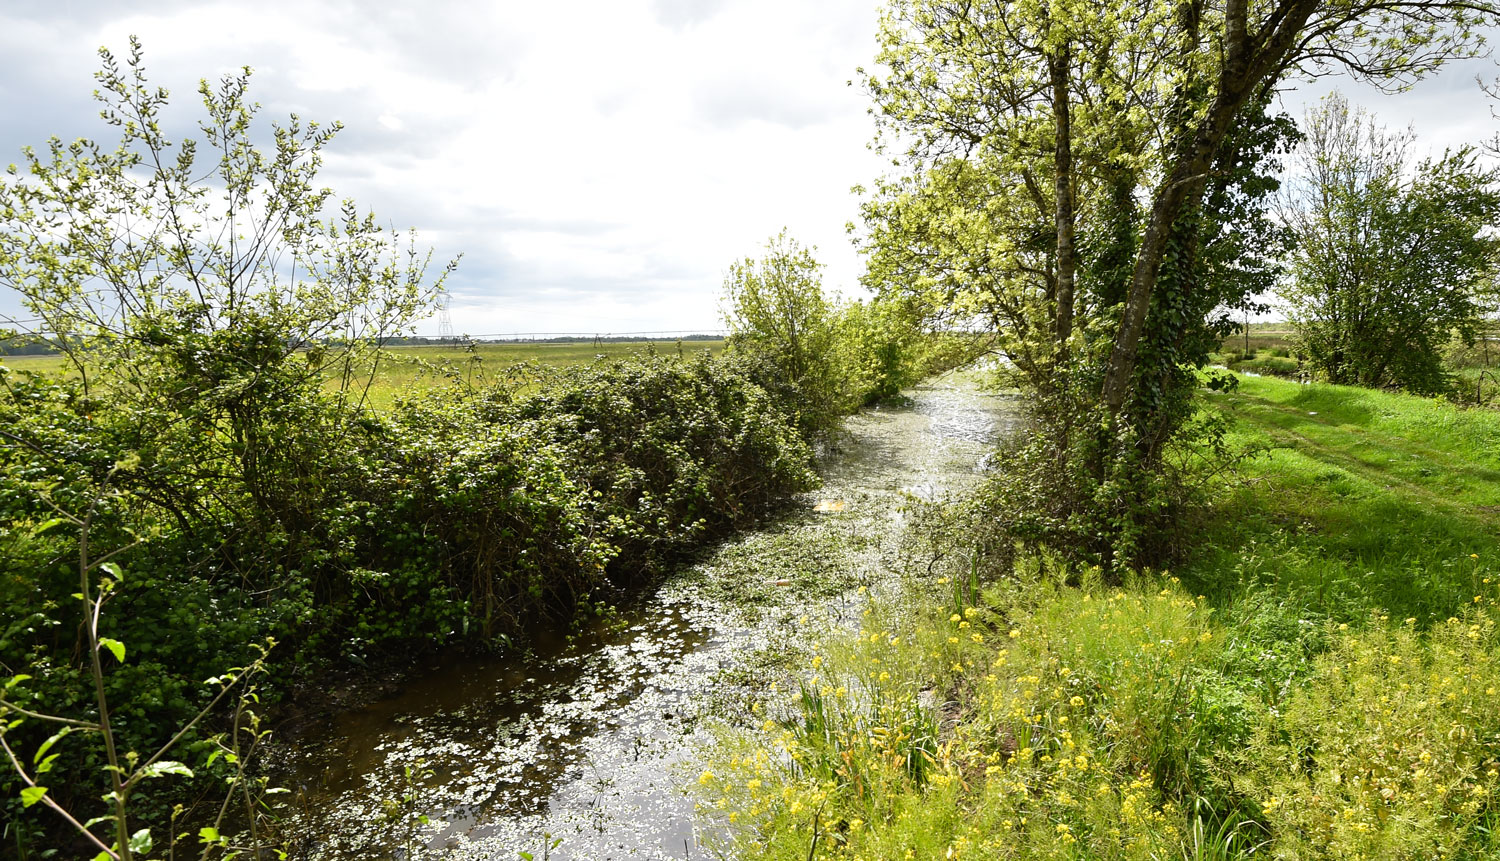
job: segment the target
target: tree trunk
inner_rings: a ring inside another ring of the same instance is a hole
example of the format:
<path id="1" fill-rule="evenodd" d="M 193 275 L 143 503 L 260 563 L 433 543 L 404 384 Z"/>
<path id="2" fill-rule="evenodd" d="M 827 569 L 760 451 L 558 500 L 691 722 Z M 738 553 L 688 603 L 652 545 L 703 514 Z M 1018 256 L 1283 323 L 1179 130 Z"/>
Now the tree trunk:
<path id="1" fill-rule="evenodd" d="M 1059 364 L 1065 364 L 1068 356 L 1068 341 L 1072 333 L 1074 309 L 1074 289 L 1077 261 L 1075 238 L 1075 216 L 1072 186 L 1073 168 L 1072 163 L 1069 88 L 1070 49 L 1064 45 L 1049 61 L 1052 92 L 1052 105 L 1056 128 L 1055 141 L 1055 215 L 1057 235 L 1056 246 L 1057 264 L 1055 297 L 1056 305 L 1055 331 Z"/>
<path id="2" fill-rule="evenodd" d="M 1247 0 L 1228 0 L 1225 7 L 1226 25 L 1225 53 L 1214 101 L 1196 130 L 1184 130 L 1174 163 L 1154 194 L 1150 216 L 1142 237 L 1123 314 L 1105 374 L 1101 396 L 1111 416 L 1120 414 L 1135 369 L 1137 352 L 1171 229 L 1184 209 L 1199 202 L 1213 157 L 1254 90 L 1281 68 L 1319 0 L 1282 0 L 1267 18 L 1267 30 L 1250 34 L 1247 29 Z"/>

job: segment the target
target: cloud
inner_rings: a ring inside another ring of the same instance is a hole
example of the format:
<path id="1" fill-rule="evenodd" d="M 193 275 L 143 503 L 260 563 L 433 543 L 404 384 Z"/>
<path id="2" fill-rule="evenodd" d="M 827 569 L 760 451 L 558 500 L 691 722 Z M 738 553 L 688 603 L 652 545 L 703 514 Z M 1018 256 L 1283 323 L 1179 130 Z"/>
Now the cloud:
<path id="1" fill-rule="evenodd" d="M 513 330 L 577 321 L 579 325 L 665 329 L 717 325 L 716 296 L 726 266 L 787 224 L 802 241 L 823 246 L 830 282 L 853 284 L 858 268 L 842 226 L 857 213 L 847 188 L 881 169 L 863 148 L 871 133 L 860 100 L 843 82 L 873 52 L 874 3 L 860 0 L 807 4 L 784 0 L 625 0 L 576 5 L 441 2 L 415 7 L 371 6 L 346 0 L 260 0 L 250 15 L 240 3 L 29 5 L 0 12 L 0 43 L 19 59 L 0 79 L 0 104 L 25 121 L 7 124 L 0 147 L 14 148 L 54 132 L 108 135 L 88 98 L 98 44 L 124 51 L 129 34 L 143 38 L 151 79 L 174 90 L 168 133 L 180 137 L 194 131 L 196 81 L 254 66 L 251 91 L 267 121 L 298 112 L 304 120 L 341 121 L 346 126 L 330 146 L 320 180 L 399 228 L 415 224 L 440 261 L 465 254 L 453 284 L 471 317 Z"/>
<path id="2" fill-rule="evenodd" d="M 680 30 L 692 27 L 712 18 L 726 5 L 724 0 L 654 0 L 652 5 L 657 21 L 669 28 Z"/>
<path id="3" fill-rule="evenodd" d="M 1481 58 L 1451 63 L 1437 74 L 1417 82 L 1406 92 L 1387 94 L 1345 75 L 1333 75 L 1298 84 L 1281 95 L 1281 102 L 1286 111 L 1300 122 L 1306 109 L 1334 90 L 1342 91 L 1351 103 L 1372 111 L 1377 122 L 1390 128 L 1412 128 L 1418 135 L 1416 153 L 1440 152 L 1443 148 L 1477 144 L 1493 137 L 1500 128 L 1500 123 L 1491 112 L 1497 103 L 1485 95 L 1475 78 L 1491 82 L 1500 71 L 1493 59 Z"/>
<path id="4" fill-rule="evenodd" d="M 418 6 L 334 0 L 176 1 L 130 4 L 97 0 L 34 0 L 0 6 L 0 116 L 0 164 L 51 135 L 112 137 L 89 97 L 100 44 L 124 53 L 130 33 L 143 38 L 150 78 L 174 91 L 168 132 L 177 138 L 195 131 L 197 82 L 253 66 L 251 92 L 267 121 L 295 112 L 306 120 L 341 121 L 346 127 L 331 144 L 320 180 L 398 228 L 416 226 L 439 262 L 465 255 L 453 281 L 455 325 L 473 332 L 583 330 L 628 331 L 717 327 L 717 294 L 729 262 L 759 252 L 763 241 L 785 226 L 801 243 L 818 246 L 827 285 L 855 292 L 861 265 L 843 230 L 859 213 L 849 186 L 868 183 L 890 167 L 865 148 L 873 133 L 864 95 L 845 83 L 874 56 L 879 0 L 599 0 L 562 4 L 438 0 Z M 1425 142 L 1486 138 L 1494 127 L 1466 65 L 1392 100 L 1366 99 L 1342 81 L 1352 97 L 1395 125 L 1414 121 Z M 1325 81 L 1288 98 L 1295 114 Z"/>

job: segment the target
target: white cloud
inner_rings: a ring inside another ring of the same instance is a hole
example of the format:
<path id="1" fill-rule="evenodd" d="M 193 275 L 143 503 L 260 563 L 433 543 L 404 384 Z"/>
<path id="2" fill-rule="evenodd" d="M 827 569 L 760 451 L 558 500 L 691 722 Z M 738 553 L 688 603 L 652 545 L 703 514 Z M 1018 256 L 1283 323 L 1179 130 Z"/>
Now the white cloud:
<path id="1" fill-rule="evenodd" d="M 602 0 L 564 4 L 448 1 L 401 6 L 338 0 L 155 3 L 148 7 L 83 0 L 0 9 L 0 50 L 9 60 L 0 76 L 0 149 L 11 154 L 51 133 L 108 135 L 88 98 L 99 44 L 123 53 L 130 33 L 143 38 L 151 78 L 175 91 L 174 118 L 194 117 L 196 80 L 254 66 L 252 93 L 273 120 L 296 110 L 306 119 L 341 120 L 346 128 L 330 151 L 323 180 L 399 227 L 416 226 L 440 259 L 465 254 L 453 286 L 455 327 L 475 333 L 527 331 L 638 331 L 718 326 L 717 295 L 724 270 L 785 225 L 803 243 L 819 245 L 828 284 L 852 290 L 861 268 L 843 229 L 859 212 L 849 186 L 868 182 L 889 166 L 865 149 L 872 135 L 864 95 L 845 83 L 873 59 L 878 0 Z M 1450 73 L 1405 97 L 1425 141 L 1474 140 L 1494 127 L 1469 71 Z M 1388 118 L 1387 103 L 1361 100 Z"/>

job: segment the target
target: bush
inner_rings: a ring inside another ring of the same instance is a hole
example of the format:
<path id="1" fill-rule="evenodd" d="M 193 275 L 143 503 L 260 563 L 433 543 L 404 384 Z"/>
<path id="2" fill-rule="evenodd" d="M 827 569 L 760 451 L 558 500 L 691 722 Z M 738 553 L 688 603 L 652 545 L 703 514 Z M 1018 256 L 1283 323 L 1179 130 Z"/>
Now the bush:
<path id="1" fill-rule="evenodd" d="M 1301 370 L 1301 365 L 1298 361 L 1288 358 L 1279 358 L 1271 356 L 1232 363 L 1230 367 L 1237 371 L 1246 371 L 1259 374 L 1286 377 L 1295 377 Z"/>
<path id="2" fill-rule="evenodd" d="M 1347 631 L 1348 625 L 1328 626 L 1332 648 L 1315 662 L 1313 672 L 1277 709 L 1266 711 L 1244 756 L 1227 750 L 1223 766 L 1235 784 L 1255 797 L 1271 835 L 1273 857 L 1422 859 L 1441 857 L 1495 857 L 1497 813 L 1494 800 L 1500 786 L 1500 670 L 1494 601 L 1484 601 L 1482 607 L 1448 619 L 1423 637 L 1410 619 L 1401 625 L 1377 614 L 1363 630 Z"/>
<path id="3" fill-rule="evenodd" d="M 585 493 L 584 509 L 594 532 L 616 548 L 614 574 L 649 572 L 692 546 L 763 517 L 777 500 L 816 485 L 809 447 L 798 435 L 791 413 L 753 380 L 754 366 L 732 359 L 712 359 L 705 356 L 688 363 L 660 358 L 625 361 L 550 372 L 540 392 L 519 400 L 507 414 L 556 447 L 570 477 Z"/>
<path id="4" fill-rule="evenodd" d="M 647 577 L 702 543 L 761 517 L 787 495 L 814 486 L 810 449 L 790 415 L 739 360 L 650 358 L 535 374 L 541 386 L 527 393 L 455 386 L 402 401 L 386 415 L 362 414 L 342 427 L 340 443 L 306 459 L 287 479 L 323 494 L 299 531 L 268 523 L 257 546 L 239 552 L 248 531 L 218 494 L 251 495 L 232 473 L 196 483 L 140 465 L 128 470 L 97 514 L 92 553 L 114 551 L 125 576 L 111 597 L 101 634 L 128 644 L 129 662 L 108 665 L 105 681 L 124 750 L 154 750 L 204 704 L 201 680 L 246 662 L 251 645 L 272 634 L 281 642 L 272 676 L 282 690 L 295 678 L 321 678 L 341 656 L 359 661 L 456 640 L 482 646 L 520 636 L 542 624 L 565 626 L 597 605 L 600 587 Z M 65 527 L 42 528 L 51 514 L 44 497 L 70 509 L 87 502 L 115 461 L 131 462 L 129 417 L 87 399 L 75 382 L 7 372 L 0 393 L 0 515 L 0 600 L 11 611 L 0 629 L 0 659 L 8 674 L 27 673 L 23 704 L 56 713 L 88 715 L 93 701 L 77 643 L 82 618 L 70 594 L 78 589 L 78 534 Z M 98 753 L 70 738 L 60 745 L 51 778 L 64 802 L 92 803 L 102 793 Z M 288 451 L 327 441 L 328 425 L 315 418 L 280 428 Z M 179 481 L 179 499 L 222 519 L 181 519 L 150 490 L 161 481 Z M 41 724 L 29 724 L 7 736 L 20 748 L 33 751 L 44 737 Z M 189 753 L 207 757 L 206 724 L 183 739 Z M 21 789 L 9 772 L 0 777 L 0 796 L 15 799 Z M 164 818 L 168 806 L 147 804 L 131 815 Z M 213 785 L 215 770 L 200 770 L 198 788 Z M 309 396 L 300 408 L 316 409 L 321 401 Z"/>
<path id="5" fill-rule="evenodd" d="M 824 296 L 820 274 L 821 264 L 784 231 L 767 243 L 765 256 L 759 260 L 747 259 L 734 263 L 724 285 L 724 317 L 730 329 L 729 352 L 749 360 L 756 381 L 775 394 L 808 439 L 826 432 L 859 406 L 892 396 L 935 370 L 951 367 L 959 362 L 959 353 L 941 341 L 923 335 L 915 311 L 898 301 L 839 302 Z"/>

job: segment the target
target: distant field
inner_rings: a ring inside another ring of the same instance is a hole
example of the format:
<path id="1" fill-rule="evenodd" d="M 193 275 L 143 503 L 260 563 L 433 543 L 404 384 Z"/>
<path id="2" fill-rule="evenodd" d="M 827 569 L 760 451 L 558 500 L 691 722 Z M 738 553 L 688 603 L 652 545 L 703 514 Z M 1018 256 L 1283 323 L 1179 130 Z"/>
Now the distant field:
<path id="1" fill-rule="evenodd" d="M 471 350 L 460 347 L 438 346 L 416 346 L 392 348 L 388 359 L 381 364 L 376 383 L 371 392 L 371 401 L 378 409 L 389 406 L 397 395 L 417 387 L 437 385 L 445 376 L 454 374 L 471 379 L 484 375 L 490 376 L 521 363 L 532 363 L 558 367 L 580 366 L 597 360 L 616 359 L 647 353 L 653 350 L 662 355 L 679 355 L 689 358 L 705 353 L 717 353 L 723 349 L 723 340 L 671 342 L 655 341 L 621 342 L 520 343 L 477 345 Z"/>
<path id="2" fill-rule="evenodd" d="M 588 341 L 562 343 L 542 342 L 475 345 L 472 349 L 454 346 L 404 346 L 391 348 L 379 366 L 377 378 L 371 390 L 371 401 L 378 408 L 388 407 L 398 394 L 420 387 L 437 385 L 444 378 L 456 375 L 472 379 L 477 376 L 494 374 L 515 365 L 528 362 L 558 367 L 584 365 L 596 360 L 622 358 L 654 351 L 663 355 L 681 355 L 688 358 L 705 353 L 719 353 L 723 347 L 723 340 L 695 341 L 666 341 L 603 342 L 598 344 Z M 17 370 L 56 371 L 63 368 L 63 359 L 55 356 L 0 356 L 0 363 Z"/>
<path id="3" fill-rule="evenodd" d="M 0 363 L 17 370 L 28 370 L 42 372 L 49 372 L 59 370 L 63 364 L 62 358 L 55 356 L 0 356 Z"/>

